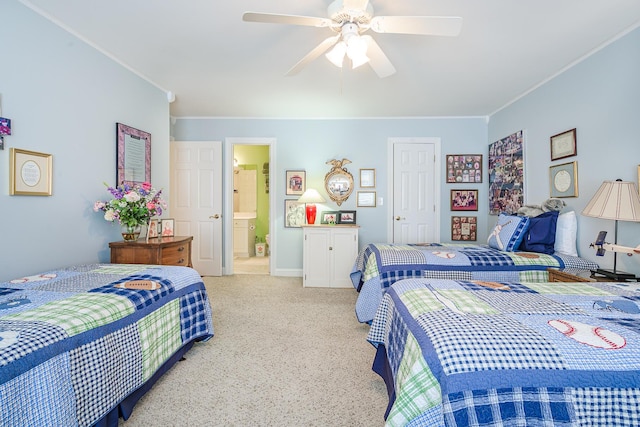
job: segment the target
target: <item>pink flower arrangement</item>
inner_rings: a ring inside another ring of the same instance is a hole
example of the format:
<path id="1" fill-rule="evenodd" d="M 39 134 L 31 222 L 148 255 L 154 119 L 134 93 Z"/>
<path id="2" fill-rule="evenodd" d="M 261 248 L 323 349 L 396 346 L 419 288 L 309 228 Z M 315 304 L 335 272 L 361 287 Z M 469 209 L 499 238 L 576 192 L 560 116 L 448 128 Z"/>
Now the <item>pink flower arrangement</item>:
<path id="1" fill-rule="evenodd" d="M 93 208 L 94 212 L 103 211 L 105 220 L 112 222 L 116 220 L 122 225 L 129 227 L 133 227 L 148 223 L 149 219 L 154 216 L 160 216 L 166 207 L 166 203 L 161 197 L 162 190 L 156 191 L 148 181 L 141 184 L 133 186 L 126 184 L 116 187 L 111 187 L 106 184 L 108 190 L 112 195 L 114 199 L 107 201 L 96 201 Z"/>

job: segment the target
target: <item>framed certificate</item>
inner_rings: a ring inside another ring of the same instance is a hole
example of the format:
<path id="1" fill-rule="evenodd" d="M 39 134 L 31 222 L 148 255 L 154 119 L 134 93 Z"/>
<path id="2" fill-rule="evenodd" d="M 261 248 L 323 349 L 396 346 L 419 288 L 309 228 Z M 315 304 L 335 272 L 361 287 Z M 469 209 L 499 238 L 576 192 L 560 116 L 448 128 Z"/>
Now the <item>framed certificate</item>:
<path id="1" fill-rule="evenodd" d="M 577 155 L 576 129 L 575 128 L 550 137 L 551 151 L 551 159 L 552 161 Z"/>
<path id="2" fill-rule="evenodd" d="M 14 148 L 10 148 L 10 195 L 52 196 L 52 155 L 31 151 Z"/>

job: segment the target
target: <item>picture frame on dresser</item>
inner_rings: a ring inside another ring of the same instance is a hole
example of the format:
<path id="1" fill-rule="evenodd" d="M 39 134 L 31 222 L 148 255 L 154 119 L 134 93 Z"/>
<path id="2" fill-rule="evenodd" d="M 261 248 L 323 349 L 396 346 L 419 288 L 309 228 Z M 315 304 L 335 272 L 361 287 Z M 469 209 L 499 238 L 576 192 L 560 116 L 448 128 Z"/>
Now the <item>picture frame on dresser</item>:
<path id="1" fill-rule="evenodd" d="M 320 218 L 320 223 L 323 224 L 335 224 L 339 223 L 339 212 L 337 211 L 323 211 Z"/>
<path id="2" fill-rule="evenodd" d="M 174 235 L 174 219 L 162 219 L 161 222 L 161 236 L 164 237 L 173 237 Z"/>
<path id="3" fill-rule="evenodd" d="M 356 224 L 356 211 L 354 210 L 351 210 L 347 211 L 340 211 L 338 214 L 338 223 L 341 224 Z"/>
<path id="4" fill-rule="evenodd" d="M 159 222 L 158 219 L 153 218 L 155 219 L 150 219 L 147 232 L 147 240 L 151 238 L 158 238 L 158 226 Z"/>

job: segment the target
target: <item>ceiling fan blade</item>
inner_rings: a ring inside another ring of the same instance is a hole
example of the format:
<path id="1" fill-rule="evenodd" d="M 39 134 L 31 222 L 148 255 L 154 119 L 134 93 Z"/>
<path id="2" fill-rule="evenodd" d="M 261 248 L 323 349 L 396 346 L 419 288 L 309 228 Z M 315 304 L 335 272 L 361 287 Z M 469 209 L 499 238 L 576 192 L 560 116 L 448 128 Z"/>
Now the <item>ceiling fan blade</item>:
<path id="1" fill-rule="evenodd" d="M 284 76 L 291 76 L 296 74 L 300 72 L 303 67 L 314 60 L 321 55 L 330 48 L 337 43 L 341 36 L 340 34 L 333 36 L 326 39 L 313 49 L 287 72 Z"/>
<path id="2" fill-rule="evenodd" d="M 396 72 L 395 68 L 374 39 L 370 35 L 361 36 L 366 42 L 368 46 L 367 51 L 367 55 L 369 58 L 369 64 L 380 78 L 388 77 Z"/>
<path id="3" fill-rule="evenodd" d="M 460 34 L 463 19 L 461 17 L 421 16 L 377 16 L 371 19 L 370 28 L 377 33 L 391 33 L 442 36 L 456 36 Z"/>
<path id="4" fill-rule="evenodd" d="M 245 12 L 243 15 L 243 21 L 248 22 L 270 23 L 320 27 L 327 27 L 331 25 L 331 20 L 324 18 L 293 15 L 278 14 L 254 12 Z"/>

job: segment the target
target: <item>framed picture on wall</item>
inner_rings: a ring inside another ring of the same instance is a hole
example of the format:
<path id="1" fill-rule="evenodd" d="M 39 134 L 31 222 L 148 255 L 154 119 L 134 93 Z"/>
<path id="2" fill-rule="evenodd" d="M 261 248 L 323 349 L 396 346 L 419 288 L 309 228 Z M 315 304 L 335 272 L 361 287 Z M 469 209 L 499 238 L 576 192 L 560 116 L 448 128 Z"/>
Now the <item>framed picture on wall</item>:
<path id="1" fill-rule="evenodd" d="M 132 185 L 141 184 L 144 182 L 151 182 L 151 134 L 147 132 L 120 123 L 116 123 L 117 143 L 117 185 L 127 184 Z"/>
<path id="2" fill-rule="evenodd" d="M 285 179 L 286 185 L 286 195 L 302 195 L 306 189 L 306 172 L 303 170 L 287 170 Z"/>
<path id="3" fill-rule="evenodd" d="M 560 198 L 565 197 L 578 197 L 577 166 L 577 162 L 573 162 L 556 165 L 550 167 L 550 197 L 556 197 Z"/>
<path id="4" fill-rule="evenodd" d="M 451 241 L 477 241 L 477 217 L 473 216 L 453 216 L 451 222 Z"/>
<path id="5" fill-rule="evenodd" d="M 301 203 L 296 200 L 285 200 L 285 213 L 284 217 L 285 221 L 285 227 L 290 228 L 296 227 L 300 227 L 305 224 L 306 217 L 305 212 L 305 204 Z"/>
<path id="6" fill-rule="evenodd" d="M 550 141 L 551 159 L 552 161 L 577 155 L 577 149 L 576 130 L 575 128 L 550 137 Z"/>
<path id="7" fill-rule="evenodd" d="M 449 183 L 482 183 L 482 155 L 478 154 L 454 154 L 446 156 L 447 177 L 446 182 Z"/>
<path id="8" fill-rule="evenodd" d="M 365 188 L 374 188 L 376 185 L 375 169 L 360 169 L 360 187 Z"/>
<path id="9" fill-rule="evenodd" d="M 489 187 L 489 215 L 497 215 L 502 212 L 509 214 L 515 214 L 524 203 L 524 172 L 524 131 L 520 130 L 489 145 L 488 165 Z"/>
<path id="10" fill-rule="evenodd" d="M 478 211 L 478 190 L 466 190 L 457 189 L 450 191 L 450 195 L 451 211 Z"/>

